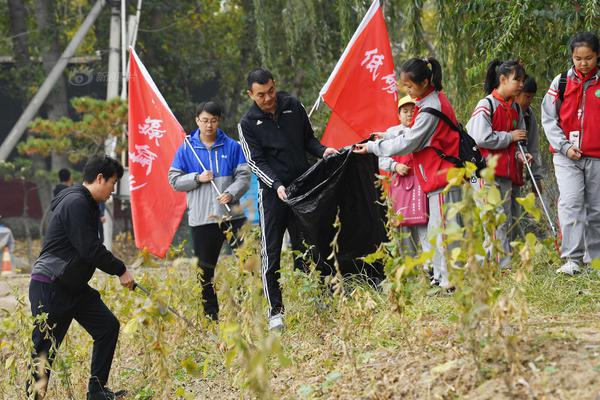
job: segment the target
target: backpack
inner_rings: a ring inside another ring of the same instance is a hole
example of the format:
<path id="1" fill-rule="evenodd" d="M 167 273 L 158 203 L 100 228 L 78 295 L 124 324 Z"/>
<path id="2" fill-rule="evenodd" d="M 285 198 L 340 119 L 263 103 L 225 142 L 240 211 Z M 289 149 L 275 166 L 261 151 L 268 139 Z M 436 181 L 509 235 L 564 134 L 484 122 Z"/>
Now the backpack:
<path id="1" fill-rule="evenodd" d="M 564 71 L 560 76 L 558 90 L 558 97 L 562 103 L 563 99 L 564 101 L 564 94 L 566 89 L 567 83 L 567 75 L 568 71 Z"/>
<path id="2" fill-rule="evenodd" d="M 480 177 L 480 173 L 486 166 L 486 159 L 481 153 L 474 139 L 469 135 L 461 124 L 455 125 L 445 114 L 438 110 L 433 108 L 428 107 L 419 111 L 431 114 L 443 121 L 453 130 L 459 134 L 459 151 L 458 158 L 447 155 L 437 148 L 433 148 L 436 153 L 443 159 L 453 163 L 455 165 L 460 168 L 464 167 L 466 161 L 473 163 L 477 168 L 476 175 Z"/>

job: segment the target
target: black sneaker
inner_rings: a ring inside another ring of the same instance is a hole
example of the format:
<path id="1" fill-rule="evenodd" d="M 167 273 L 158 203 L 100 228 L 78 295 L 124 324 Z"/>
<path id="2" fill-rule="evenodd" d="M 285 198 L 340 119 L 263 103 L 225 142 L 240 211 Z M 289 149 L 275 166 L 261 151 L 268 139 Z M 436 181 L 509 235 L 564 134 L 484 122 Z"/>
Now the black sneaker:
<path id="1" fill-rule="evenodd" d="M 105 387 L 101 391 L 93 392 L 87 392 L 87 400 L 119 400 L 123 398 L 127 394 L 127 390 L 122 390 L 114 392 L 109 389 Z"/>

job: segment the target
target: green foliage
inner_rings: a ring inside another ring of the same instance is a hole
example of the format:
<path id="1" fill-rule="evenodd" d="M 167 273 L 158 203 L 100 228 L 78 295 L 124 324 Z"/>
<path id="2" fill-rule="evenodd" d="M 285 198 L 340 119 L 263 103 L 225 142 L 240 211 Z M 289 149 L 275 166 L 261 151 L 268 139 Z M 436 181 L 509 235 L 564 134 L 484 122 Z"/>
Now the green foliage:
<path id="1" fill-rule="evenodd" d="M 52 153 L 63 154 L 67 155 L 70 162 L 76 164 L 80 163 L 92 155 L 103 151 L 105 140 L 111 137 L 122 138 L 124 126 L 127 122 L 127 104 L 117 98 L 107 101 L 86 97 L 72 99 L 71 104 L 80 118 L 76 120 L 64 117 L 56 121 L 47 119 L 38 118 L 30 124 L 30 133 L 26 141 L 19 144 L 18 149 L 21 154 L 29 157 L 36 154 L 46 157 Z M 120 139 L 118 150 L 127 148 L 127 143 Z"/>

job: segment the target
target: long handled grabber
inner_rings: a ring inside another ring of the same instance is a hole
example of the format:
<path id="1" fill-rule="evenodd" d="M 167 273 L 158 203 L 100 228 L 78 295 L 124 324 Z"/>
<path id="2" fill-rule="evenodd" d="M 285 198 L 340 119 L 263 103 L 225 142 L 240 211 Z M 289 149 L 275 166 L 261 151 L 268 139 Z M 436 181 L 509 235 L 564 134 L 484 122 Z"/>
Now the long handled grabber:
<path id="1" fill-rule="evenodd" d="M 173 314 L 186 323 L 187 326 L 196 330 L 196 327 L 186 318 L 170 306 L 166 305 L 166 309 Z M 134 291 L 137 288 L 144 293 L 147 297 L 152 298 L 150 291 L 145 288 L 139 284 L 140 283 L 135 282 L 133 288 Z"/>
<path id="2" fill-rule="evenodd" d="M 200 165 L 203 171 L 206 172 L 208 171 L 196 152 L 190 142 L 186 135 L 185 140 L 185 141 L 194 155 L 196 159 Z M 210 183 L 218 195 L 219 197 L 222 193 L 216 185 L 213 179 L 211 179 Z M 228 213 L 231 213 L 231 209 L 228 204 L 223 204 L 226 209 Z"/>
<path id="3" fill-rule="evenodd" d="M 530 166 L 526 158 L 525 152 L 523 148 L 523 145 L 521 141 L 516 143 L 525 163 L 526 167 L 539 199 L 553 234 L 555 246 L 560 253 L 560 249 L 558 243 L 557 235 L 557 231 L 551 218 L 548 210 L 542 197 L 541 192 L 539 188 Z"/>

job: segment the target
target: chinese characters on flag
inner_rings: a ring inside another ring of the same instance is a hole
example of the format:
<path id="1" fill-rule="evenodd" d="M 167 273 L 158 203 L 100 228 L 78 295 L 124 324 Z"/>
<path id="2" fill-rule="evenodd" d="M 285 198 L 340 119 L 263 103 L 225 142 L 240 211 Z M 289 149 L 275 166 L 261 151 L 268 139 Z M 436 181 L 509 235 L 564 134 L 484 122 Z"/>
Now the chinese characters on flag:
<path id="1" fill-rule="evenodd" d="M 167 175 L 171 162 L 178 147 L 183 141 L 185 133 L 168 106 L 146 69 L 137 56 L 134 50 L 130 47 L 129 80 L 129 114 L 128 119 L 130 186 L 132 216 L 136 246 L 141 249 L 146 248 L 155 255 L 163 258 L 169 247 L 186 208 L 185 193 L 174 192 L 169 185 Z"/>
<path id="2" fill-rule="evenodd" d="M 322 140 L 324 145 L 337 148 L 356 143 L 367 138 L 370 133 L 376 131 L 384 131 L 388 128 L 399 123 L 397 112 L 397 87 L 391 50 L 386 26 L 379 0 L 375 0 L 357 29 L 325 85 L 319 94 L 331 109 L 332 113 Z"/>

